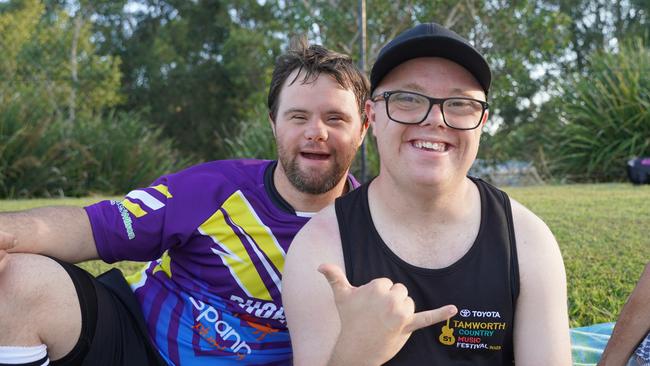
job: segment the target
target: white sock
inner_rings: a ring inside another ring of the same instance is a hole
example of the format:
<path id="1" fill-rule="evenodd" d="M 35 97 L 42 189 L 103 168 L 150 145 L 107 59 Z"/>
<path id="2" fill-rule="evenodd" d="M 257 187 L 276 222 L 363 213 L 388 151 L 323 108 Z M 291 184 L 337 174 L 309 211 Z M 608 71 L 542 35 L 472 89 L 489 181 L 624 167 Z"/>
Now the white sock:
<path id="1" fill-rule="evenodd" d="M 4 364 L 13 365 L 35 365 L 44 366 L 49 365 L 49 359 L 47 353 L 47 348 L 44 344 L 37 346 L 26 347 L 12 346 L 0 346 L 0 365 Z"/>

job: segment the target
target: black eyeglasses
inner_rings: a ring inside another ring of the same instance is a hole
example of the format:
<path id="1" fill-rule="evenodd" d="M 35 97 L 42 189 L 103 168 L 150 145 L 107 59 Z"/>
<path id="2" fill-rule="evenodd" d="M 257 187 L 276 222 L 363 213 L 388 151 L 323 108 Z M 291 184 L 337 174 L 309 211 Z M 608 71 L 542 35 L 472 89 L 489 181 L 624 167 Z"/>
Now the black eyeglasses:
<path id="1" fill-rule="evenodd" d="M 389 118 L 396 122 L 404 124 L 418 124 L 424 121 L 427 117 L 433 105 L 440 105 L 444 123 L 451 128 L 461 130 L 471 130 L 477 128 L 481 123 L 482 118 L 489 106 L 487 102 L 465 97 L 439 98 L 433 98 L 419 93 L 403 91 L 387 91 L 371 99 L 374 103 L 382 99 L 386 102 L 386 111 Z"/>

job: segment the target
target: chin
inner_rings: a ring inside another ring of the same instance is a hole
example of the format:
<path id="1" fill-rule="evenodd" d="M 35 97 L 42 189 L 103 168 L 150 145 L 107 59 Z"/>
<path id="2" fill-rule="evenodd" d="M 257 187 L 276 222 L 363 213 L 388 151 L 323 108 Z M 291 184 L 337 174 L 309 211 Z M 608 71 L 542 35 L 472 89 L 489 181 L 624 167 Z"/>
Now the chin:
<path id="1" fill-rule="evenodd" d="M 424 172 L 419 172 L 411 175 L 409 180 L 412 184 L 424 186 L 437 187 L 443 185 L 454 184 L 458 183 L 457 175 L 453 174 L 449 172 L 445 172 L 440 169 L 435 169 L 435 170 Z"/>

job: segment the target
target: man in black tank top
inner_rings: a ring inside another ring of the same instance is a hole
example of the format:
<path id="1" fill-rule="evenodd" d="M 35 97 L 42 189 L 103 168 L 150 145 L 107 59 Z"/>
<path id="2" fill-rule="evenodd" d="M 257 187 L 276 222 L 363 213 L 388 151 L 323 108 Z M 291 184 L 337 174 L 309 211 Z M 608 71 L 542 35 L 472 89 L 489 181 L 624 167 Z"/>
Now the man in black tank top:
<path id="1" fill-rule="evenodd" d="M 382 49 L 371 72 L 371 98 L 364 107 L 375 136 L 380 157 L 380 173 L 375 179 L 341 198 L 313 218 L 295 238 L 287 257 L 283 277 L 283 297 L 296 365 L 530 365 L 571 365 L 568 325 L 565 272 L 559 248 L 550 230 L 538 217 L 498 189 L 467 174 L 477 154 L 481 130 L 488 118 L 487 96 L 491 81 L 490 67 L 481 54 L 459 35 L 434 23 L 419 25 L 397 36 Z"/>

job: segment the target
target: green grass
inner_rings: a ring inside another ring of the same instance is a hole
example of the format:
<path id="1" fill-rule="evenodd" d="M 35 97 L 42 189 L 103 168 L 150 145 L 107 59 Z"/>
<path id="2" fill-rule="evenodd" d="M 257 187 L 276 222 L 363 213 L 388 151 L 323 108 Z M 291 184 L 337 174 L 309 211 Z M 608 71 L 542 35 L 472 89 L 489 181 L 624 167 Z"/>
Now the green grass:
<path id="1" fill-rule="evenodd" d="M 577 185 L 522 187 L 505 189 L 511 196 L 529 208 L 545 221 L 556 237 L 561 249 L 566 269 L 569 301 L 569 314 L 572 328 L 602 322 L 615 321 L 621 308 L 640 276 L 646 263 L 650 261 L 650 186 L 634 186 L 627 184 L 581 184 Z"/>
<path id="2" fill-rule="evenodd" d="M 586 184 L 582 185 L 553 185 L 529 187 L 510 187 L 505 189 L 511 196 L 529 208 L 544 220 L 554 233 L 561 248 L 567 273 L 570 318 L 572 327 L 604 322 L 615 321 L 621 308 L 650 258 L 650 186 L 637 187 L 626 184 Z M 101 199 L 101 196 L 81 199 L 0 201 L 0 211 L 17 210 L 46 205 L 86 205 Z M 93 261 L 80 265 L 96 275 L 112 267 L 99 261 Z M 141 263 L 122 262 L 116 265 L 128 274 L 141 267 Z"/>

